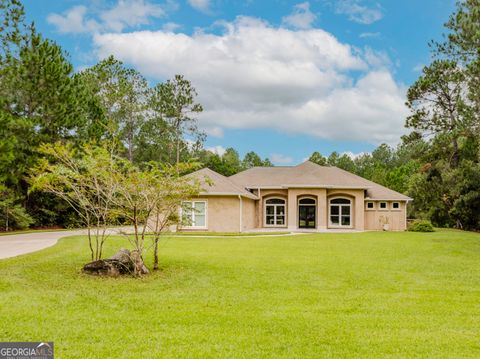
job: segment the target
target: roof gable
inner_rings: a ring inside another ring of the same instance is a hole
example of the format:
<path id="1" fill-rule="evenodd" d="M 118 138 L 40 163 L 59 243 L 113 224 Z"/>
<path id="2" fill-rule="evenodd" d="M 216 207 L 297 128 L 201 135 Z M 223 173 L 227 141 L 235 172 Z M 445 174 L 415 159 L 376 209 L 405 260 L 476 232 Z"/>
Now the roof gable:
<path id="1" fill-rule="evenodd" d="M 255 195 L 245 189 L 245 188 L 234 183 L 228 178 L 208 168 L 204 168 L 187 175 L 185 176 L 198 180 L 200 183 L 200 185 L 203 192 L 200 194 L 217 195 L 239 195 L 253 199 L 258 199 Z"/>
<path id="2" fill-rule="evenodd" d="M 310 161 L 306 161 L 296 166 L 286 167 L 255 167 L 251 168 L 229 177 L 233 183 L 244 188 L 288 188 L 297 187 L 336 188 L 365 189 L 367 192 L 366 197 L 373 199 L 406 200 L 410 200 L 409 197 L 349 172 L 333 166 L 320 166 Z"/>

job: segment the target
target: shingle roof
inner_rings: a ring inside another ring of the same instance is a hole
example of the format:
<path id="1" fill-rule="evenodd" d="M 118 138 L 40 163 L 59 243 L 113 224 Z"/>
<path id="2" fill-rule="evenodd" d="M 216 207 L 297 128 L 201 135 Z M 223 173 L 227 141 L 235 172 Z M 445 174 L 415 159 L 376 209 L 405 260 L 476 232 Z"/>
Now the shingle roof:
<path id="1" fill-rule="evenodd" d="M 382 200 L 412 200 L 409 197 L 339 168 L 335 167 L 320 166 L 310 161 L 307 161 L 299 165 L 288 167 L 254 167 L 227 178 L 240 187 L 247 188 L 266 188 L 270 187 L 283 188 L 301 187 L 365 189 L 367 191 L 366 198 Z"/>
<path id="2" fill-rule="evenodd" d="M 201 187 L 203 191 L 202 194 L 215 195 L 241 195 L 241 196 L 253 199 L 258 199 L 258 197 L 246 190 L 244 186 L 240 186 L 234 183 L 228 178 L 214 171 L 207 168 L 203 168 L 186 176 L 189 177 L 194 178 L 200 181 Z"/>

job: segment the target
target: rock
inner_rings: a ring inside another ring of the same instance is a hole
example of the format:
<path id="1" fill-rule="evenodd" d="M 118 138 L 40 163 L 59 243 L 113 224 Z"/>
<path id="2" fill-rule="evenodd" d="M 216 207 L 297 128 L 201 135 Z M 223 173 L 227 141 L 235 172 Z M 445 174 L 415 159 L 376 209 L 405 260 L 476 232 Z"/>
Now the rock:
<path id="1" fill-rule="evenodd" d="M 83 272 L 94 275 L 109 276 L 116 276 L 128 274 L 138 275 L 150 273 L 147 269 L 139 252 L 135 250 L 131 252 L 128 250 L 122 248 L 114 255 L 108 259 L 98 260 L 88 263 L 82 268 Z"/>
<path id="2" fill-rule="evenodd" d="M 84 266 L 82 270 L 86 273 L 94 275 L 109 276 L 115 277 L 120 275 L 119 269 L 113 263 L 106 260 L 98 260 L 89 263 Z"/>

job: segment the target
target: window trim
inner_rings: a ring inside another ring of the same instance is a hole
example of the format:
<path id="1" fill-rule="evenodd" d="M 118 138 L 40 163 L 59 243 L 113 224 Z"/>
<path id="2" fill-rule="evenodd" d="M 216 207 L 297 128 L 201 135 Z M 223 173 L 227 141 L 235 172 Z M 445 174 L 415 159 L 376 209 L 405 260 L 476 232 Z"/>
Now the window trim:
<path id="1" fill-rule="evenodd" d="M 311 196 L 301 196 L 297 198 L 297 205 L 300 206 L 300 205 L 305 206 L 317 206 L 317 201 L 315 197 Z M 301 204 L 300 201 L 304 199 L 310 199 L 314 201 L 314 203 L 312 204 Z"/>
<path id="2" fill-rule="evenodd" d="M 207 199 L 204 199 L 200 200 L 193 200 L 183 201 L 182 204 L 185 203 L 204 203 L 205 207 L 205 225 L 203 226 L 187 225 L 182 225 L 181 228 L 184 229 L 208 229 L 208 201 Z M 195 213 L 196 212 L 192 211 L 192 223 L 194 223 L 195 219 Z M 183 218 L 183 209 L 181 206 L 180 211 L 180 218 Z M 193 209 L 195 208 L 193 204 Z"/>
<path id="3" fill-rule="evenodd" d="M 287 222 L 288 224 L 287 217 L 287 199 L 277 196 L 273 196 L 271 197 L 267 197 L 263 199 L 263 211 L 264 219 L 263 223 L 264 227 L 275 228 L 275 227 L 280 228 L 287 227 Z M 284 206 L 284 223 L 285 224 L 281 225 L 276 224 L 277 220 L 277 206 Z M 267 205 L 269 206 L 273 206 L 275 208 L 274 211 L 274 220 L 275 224 L 267 224 Z M 267 200 L 271 200 L 272 199 L 279 199 L 285 202 L 283 204 L 277 203 L 279 204 L 267 204 L 266 202 Z"/>
<path id="4" fill-rule="evenodd" d="M 370 211 L 375 211 L 376 209 L 375 202 L 373 201 L 367 201 L 365 204 L 365 210 Z M 371 204 L 374 206 L 371 208 L 369 208 L 368 205 Z"/>
<path id="5" fill-rule="evenodd" d="M 388 211 L 389 209 L 388 202 L 384 201 L 382 201 L 378 203 L 378 210 L 381 211 Z M 382 208 L 382 204 L 384 203 L 385 204 L 385 208 Z"/>
<path id="6" fill-rule="evenodd" d="M 401 211 L 401 206 L 399 201 L 395 201 L 391 203 L 391 210 L 396 211 Z M 398 208 L 394 208 L 394 204 L 398 204 Z"/>
<path id="7" fill-rule="evenodd" d="M 353 221 L 354 223 L 354 216 L 353 209 L 354 207 L 352 198 L 351 198 L 344 196 L 336 196 L 328 199 L 328 228 L 349 229 L 354 228 Z M 335 199 L 345 199 L 350 201 L 350 203 L 348 204 L 333 204 L 341 207 L 345 206 L 349 206 L 350 208 L 350 225 L 348 226 L 341 225 L 341 215 L 342 217 L 341 209 L 339 212 L 339 223 L 338 225 L 334 224 L 332 224 L 331 219 L 331 205 L 332 207 L 331 201 Z"/>

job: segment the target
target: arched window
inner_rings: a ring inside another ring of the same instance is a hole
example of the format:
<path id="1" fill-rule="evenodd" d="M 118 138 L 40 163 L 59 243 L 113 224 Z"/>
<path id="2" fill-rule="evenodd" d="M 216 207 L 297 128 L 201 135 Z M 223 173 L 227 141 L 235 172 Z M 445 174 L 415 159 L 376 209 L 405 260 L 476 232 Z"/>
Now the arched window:
<path id="1" fill-rule="evenodd" d="M 280 198 L 270 198 L 265 200 L 265 226 L 284 226 L 286 223 L 285 215 L 286 211 L 285 207 L 286 201 Z"/>
<path id="2" fill-rule="evenodd" d="M 302 198 L 299 200 L 299 204 L 302 205 L 314 205 L 316 204 L 316 200 L 312 198 Z"/>
<path id="3" fill-rule="evenodd" d="M 351 212 L 351 200 L 346 198 L 332 198 L 329 203 L 329 220 L 330 226 L 339 227 L 352 227 Z"/>

